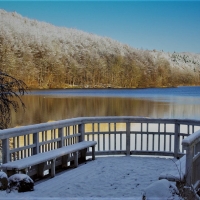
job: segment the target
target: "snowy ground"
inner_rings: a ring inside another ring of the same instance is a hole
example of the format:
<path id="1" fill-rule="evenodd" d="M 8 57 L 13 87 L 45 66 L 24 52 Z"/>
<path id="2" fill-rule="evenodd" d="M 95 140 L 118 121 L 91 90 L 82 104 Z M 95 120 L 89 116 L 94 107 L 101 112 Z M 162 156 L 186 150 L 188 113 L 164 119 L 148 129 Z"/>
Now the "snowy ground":
<path id="1" fill-rule="evenodd" d="M 102 200 L 111 199 L 141 199 L 143 192 L 143 190 L 151 184 L 158 180 L 159 175 L 163 172 L 168 171 L 169 168 L 174 165 L 174 170 L 176 167 L 170 158 L 123 156 L 114 156 L 112 157 L 98 157 L 93 161 L 87 161 L 86 164 L 79 165 L 78 168 L 66 170 L 63 172 L 57 173 L 54 178 L 49 178 L 36 182 L 35 183 L 35 190 L 31 192 L 20 193 L 16 192 L 6 193 L 6 191 L 0 191 L 0 199 L 9 199 L 38 200 L 40 199 L 45 200 L 49 199 L 54 200 L 68 199 L 72 200 L 81 199 L 104 199 Z"/>

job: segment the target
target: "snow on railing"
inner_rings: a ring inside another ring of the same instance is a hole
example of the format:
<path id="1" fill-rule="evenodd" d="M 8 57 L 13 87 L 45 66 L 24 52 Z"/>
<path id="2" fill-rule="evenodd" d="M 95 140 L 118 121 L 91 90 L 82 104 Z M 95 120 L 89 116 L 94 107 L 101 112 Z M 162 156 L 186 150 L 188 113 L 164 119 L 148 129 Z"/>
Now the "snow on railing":
<path id="1" fill-rule="evenodd" d="M 199 169 L 200 165 L 200 130 L 198 130 L 191 135 L 184 139 L 182 142 L 183 147 L 186 151 L 186 174 L 187 174 L 186 178 L 186 182 L 188 186 L 199 184 L 200 178 L 200 173 Z"/>
<path id="2" fill-rule="evenodd" d="M 97 143 L 95 150 L 96 155 L 113 155 L 117 154 L 134 155 L 155 155 L 180 157 L 184 154 L 184 150 L 181 144 L 183 139 L 191 134 L 196 130 L 200 128 L 200 121 L 192 120 L 160 119 L 136 117 L 122 116 L 120 117 L 85 117 L 69 119 L 20 127 L 7 129 L 0 131 L 0 139 L 2 142 L 2 162 L 4 163 L 28 157 L 32 155 L 62 147 L 63 146 L 70 145 L 85 140 L 95 140 Z M 92 154 L 89 150 L 88 155 Z"/>
<path id="3" fill-rule="evenodd" d="M 199 166 L 200 162 L 200 121 L 196 120 L 172 119 L 158 119 L 138 117 L 121 116 L 119 117 L 83 117 L 63 120 L 26 126 L 1 130 L 0 133 L 0 152 L 2 156 L 0 154 L 0 162 L 5 163 L 34 155 L 40 153 L 76 143 L 85 140 L 93 140 L 98 141 L 95 150 L 95 155 L 115 155 L 119 154 L 130 155 L 148 155 L 171 156 L 179 158 L 186 153 L 186 180 L 188 185 L 195 184 L 200 180 Z M 86 155 L 91 156 L 91 148 Z"/>

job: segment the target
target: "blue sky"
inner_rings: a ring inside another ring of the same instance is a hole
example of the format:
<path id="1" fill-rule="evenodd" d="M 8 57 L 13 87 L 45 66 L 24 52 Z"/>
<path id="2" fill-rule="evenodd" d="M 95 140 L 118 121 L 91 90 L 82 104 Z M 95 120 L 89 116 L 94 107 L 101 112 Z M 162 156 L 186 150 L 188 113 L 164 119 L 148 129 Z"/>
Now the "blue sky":
<path id="1" fill-rule="evenodd" d="M 7 11 L 15 11 L 23 16 L 41 21 L 44 21 L 59 26 L 71 28 L 74 28 L 99 35 L 109 37 L 138 49 L 161 50 L 168 52 L 189 52 L 200 53 L 200 1 L 118 1 L 49 1 L 0 1 L 0 9 L 3 9 Z"/>

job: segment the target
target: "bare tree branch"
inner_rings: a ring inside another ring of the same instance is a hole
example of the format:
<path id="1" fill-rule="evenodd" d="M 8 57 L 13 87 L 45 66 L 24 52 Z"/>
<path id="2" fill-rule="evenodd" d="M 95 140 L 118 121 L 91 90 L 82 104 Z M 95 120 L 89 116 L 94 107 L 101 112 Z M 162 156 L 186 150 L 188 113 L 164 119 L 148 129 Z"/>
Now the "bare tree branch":
<path id="1" fill-rule="evenodd" d="M 7 74 L 0 71 L 0 129 L 4 129 L 7 128 L 11 121 L 11 109 L 15 109 L 14 110 L 16 113 L 19 108 L 19 106 L 22 106 L 23 109 L 25 109 L 25 105 L 22 100 L 21 97 L 22 96 L 26 93 L 27 93 L 27 86 L 24 82 L 13 77 Z"/>

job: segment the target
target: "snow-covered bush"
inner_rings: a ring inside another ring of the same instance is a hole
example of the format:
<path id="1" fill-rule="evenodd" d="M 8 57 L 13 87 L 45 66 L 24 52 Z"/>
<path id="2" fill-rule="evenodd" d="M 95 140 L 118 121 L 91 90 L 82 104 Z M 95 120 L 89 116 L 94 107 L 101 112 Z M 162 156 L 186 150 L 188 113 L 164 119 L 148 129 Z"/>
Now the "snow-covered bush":
<path id="1" fill-rule="evenodd" d="M 34 189 L 34 182 L 28 175 L 24 174 L 15 174 L 13 175 L 8 178 L 8 187 L 7 191 L 10 192 L 14 190 L 18 190 L 16 191 L 20 192 L 33 191 Z"/>
<path id="2" fill-rule="evenodd" d="M 179 192 L 177 188 L 174 183 L 167 181 L 169 180 L 163 179 L 161 180 L 159 180 L 153 183 L 146 188 L 145 187 L 144 192 L 142 198 L 144 200 L 164 199 L 168 199 L 179 200 L 182 198 L 179 196 Z"/>
<path id="3" fill-rule="evenodd" d="M 6 173 L 1 171 L 0 172 L 0 190 L 6 190 L 8 186 L 8 178 Z"/>

